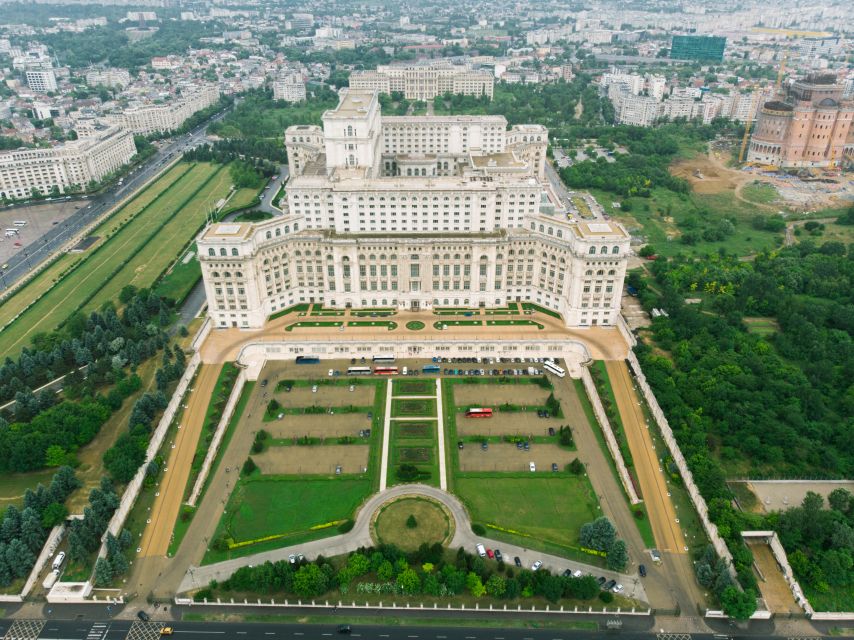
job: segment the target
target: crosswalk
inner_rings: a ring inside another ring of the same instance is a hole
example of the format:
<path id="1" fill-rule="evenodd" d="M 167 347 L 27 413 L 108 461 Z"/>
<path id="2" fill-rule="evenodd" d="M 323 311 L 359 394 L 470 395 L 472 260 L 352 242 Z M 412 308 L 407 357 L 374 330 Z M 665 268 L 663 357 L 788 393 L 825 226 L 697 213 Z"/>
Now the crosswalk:
<path id="1" fill-rule="evenodd" d="M 104 640 L 105 637 L 109 629 L 109 624 L 102 622 L 97 622 L 93 624 L 86 637 L 86 640 Z"/>
<path id="2" fill-rule="evenodd" d="M 2 640 L 37 640 L 45 624 L 45 620 L 38 620 L 18 619 L 13 622 L 4 636 Z"/>

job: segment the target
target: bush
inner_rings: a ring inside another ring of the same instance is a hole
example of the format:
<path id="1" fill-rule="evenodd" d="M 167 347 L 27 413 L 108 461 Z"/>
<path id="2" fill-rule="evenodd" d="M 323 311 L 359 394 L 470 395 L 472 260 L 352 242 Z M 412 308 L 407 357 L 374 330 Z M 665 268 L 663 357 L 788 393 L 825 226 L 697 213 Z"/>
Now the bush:
<path id="1" fill-rule="evenodd" d="M 567 470 L 575 475 L 579 475 L 583 474 L 585 469 L 583 464 L 578 458 L 574 458 L 572 462 L 567 465 Z"/>
<path id="2" fill-rule="evenodd" d="M 405 524 L 407 528 L 412 529 L 417 528 L 418 525 L 417 520 L 413 514 L 410 514 L 407 519 Z"/>
<path id="3" fill-rule="evenodd" d="M 244 463 L 242 469 L 242 475 L 249 475 L 253 473 L 253 472 L 257 470 L 257 465 L 251 457 L 248 457 Z"/>
<path id="4" fill-rule="evenodd" d="M 475 535 L 482 536 L 486 534 L 486 528 L 481 524 L 477 523 L 473 523 L 471 527 L 472 531 Z"/>
<path id="5" fill-rule="evenodd" d="M 208 600 L 213 600 L 214 596 L 213 591 L 209 588 L 205 588 L 198 591 L 194 596 L 194 601 L 198 602 L 202 602 L 207 599 Z"/>
<path id="6" fill-rule="evenodd" d="M 645 518 L 645 514 L 643 510 L 641 509 L 635 509 L 633 512 L 634 517 L 638 520 L 642 520 Z"/>
<path id="7" fill-rule="evenodd" d="M 601 591 L 598 596 L 601 601 L 606 604 L 612 602 L 614 598 L 613 594 L 609 591 Z"/>
<path id="8" fill-rule="evenodd" d="M 338 525 L 337 530 L 341 533 L 347 533 L 353 529 L 355 523 L 352 519 L 348 519 Z"/>
<path id="9" fill-rule="evenodd" d="M 639 257 L 646 257 L 650 256 L 655 255 L 656 251 L 652 245 L 647 244 L 642 247 L 638 252 Z"/>

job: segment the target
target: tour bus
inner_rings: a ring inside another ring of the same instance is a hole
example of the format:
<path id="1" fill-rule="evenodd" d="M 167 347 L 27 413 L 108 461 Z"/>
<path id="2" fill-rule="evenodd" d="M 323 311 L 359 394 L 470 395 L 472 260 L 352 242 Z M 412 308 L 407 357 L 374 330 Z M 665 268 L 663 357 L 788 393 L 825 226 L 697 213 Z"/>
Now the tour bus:
<path id="1" fill-rule="evenodd" d="M 7 235 L 18 235 L 19 233 L 19 229 L 15 228 L 6 228 L 5 231 Z"/>
<path id="2" fill-rule="evenodd" d="M 296 364 L 317 364 L 320 362 L 320 358 L 317 356 L 296 356 Z"/>
<path id="3" fill-rule="evenodd" d="M 348 375 L 370 375 L 372 372 L 371 368 L 366 366 L 350 366 L 347 371 Z"/>
<path id="4" fill-rule="evenodd" d="M 441 368 L 437 365 L 427 365 L 422 368 L 422 372 L 426 374 L 435 373 L 439 373 Z"/>
<path id="5" fill-rule="evenodd" d="M 398 367 L 394 366 L 380 366 L 374 368 L 373 375 L 398 375 Z"/>
<path id="6" fill-rule="evenodd" d="M 493 410 L 490 408 L 471 408 L 466 411 L 465 416 L 468 418 L 490 418 L 493 414 Z"/>
<path id="7" fill-rule="evenodd" d="M 566 372 L 563 368 L 559 366 L 555 363 L 547 360 L 544 364 L 544 369 L 548 371 L 561 378 L 565 377 Z"/>
<path id="8" fill-rule="evenodd" d="M 27 225 L 28 223 L 27 221 L 19 220 L 15 221 L 13 221 L 14 226 L 19 227 L 23 227 Z"/>
<path id="9" fill-rule="evenodd" d="M 383 355 L 377 355 L 372 357 L 373 363 L 391 363 L 395 362 L 395 355 L 385 354 Z"/>

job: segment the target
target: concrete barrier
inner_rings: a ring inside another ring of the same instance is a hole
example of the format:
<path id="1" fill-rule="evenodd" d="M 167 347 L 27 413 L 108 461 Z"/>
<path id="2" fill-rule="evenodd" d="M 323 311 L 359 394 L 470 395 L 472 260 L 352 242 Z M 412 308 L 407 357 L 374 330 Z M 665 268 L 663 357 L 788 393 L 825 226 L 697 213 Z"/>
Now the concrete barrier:
<path id="1" fill-rule="evenodd" d="M 606 443 L 617 468 L 619 478 L 632 505 L 642 502 L 638 496 L 628 471 L 606 413 L 599 397 L 595 384 L 589 371 L 588 367 L 582 367 L 582 374 L 581 378 L 597 419 L 604 435 Z"/>
<path id="2" fill-rule="evenodd" d="M 222 440 L 238 403 L 247 379 L 246 370 L 241 368 L 217 427 L 212 441 L 208 449 L 201 469 L 195 483 L 190 497 L 187 504 L 194 507 L 199 498 Z"/>

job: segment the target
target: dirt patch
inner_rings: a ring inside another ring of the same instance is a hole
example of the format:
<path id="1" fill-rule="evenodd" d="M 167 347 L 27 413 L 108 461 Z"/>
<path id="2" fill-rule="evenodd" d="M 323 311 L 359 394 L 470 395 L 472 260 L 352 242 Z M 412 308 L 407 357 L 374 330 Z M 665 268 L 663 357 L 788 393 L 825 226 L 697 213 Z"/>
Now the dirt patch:
<path id="1" fill-rule="evenodd" d="M 563 449 L 557 445 L 551 444 L 532 444 L 529 451 L 519 450 L 515 445 L 507 443 L 489 444 L 488 449 L 484 450 L 477 443 L 467 443 L 464 449 L 459 451 L 460 471 L 529 472 L 529 463 L 534 461 L 537 473 L 552 473 L 551 468 L 552 463 L 557 463 L 559 471 L 564 472 L 565 466 L 571 462 L 577 456 L 576 452 Z"/>
<path id="2" fill-rule="evenodd" d="M 314 474 L 334 475 L 337 466 L 341 466 L 341 474 L 363 474 L 368 462 L 370 446 L 353 445 L 303 446 L 275 446 L 252 458 L 264 474 L 289 475 Z"/>
<path id="3" fill-rule="evenodd" d="M 755 176 L 726 168 L 721 160 L 713 161 L 707 154 L 698 154 L 692 158 L 675 162 L 671 165 L 670 170 L 672 174 L 688 181 L 691 185 L 693 192 L 700 194 L 715 194 L 727 191 L 734 191 L 737 187 L 745 182 L 753 180 Z"/>
<path id="4" fill-rule="evenodd" d="M 785 579 L 769 547 L 765 542 L 749 541 L 748 545 L 753 553 L 754 560 L 759 570 L 757 580 L 761 593 L 765 600 L 769 611 L 773 613 L 800 613 L 801 609 L 796 603 Z"/>
<path id="5" fill-rule="evenodd" d="M 353 391 L 349 391 L 349 386 L 339 386 L 317 385 L 317 391 L 312 393 L 312 387 L 293 387 L 290 392 L 283 391 L 276 394 L 276 398 L 282 406 L 290 408 L 315 406 L 332 407 L 358 406 L 363 407 L 373 406 L 375 387 L 367 385 L 353 385 Z"/>
<path id="6" fill-rule="evenodd" d="M 285 415 L 282 419 L 265 424 L 263 428 L 269 432 L 273 438 L 289 438 L 306 436 L 325 438 L 329 437 L 350 436 L 357 437 L 360 430 L 369 429 L 372 425 L 366 414 L 355 413 L 326 415 L 325 414 Z"/>
<path id="7" fill-rule="evenodd" d="M 538 418 L 536 411 L 522 412 L 498 412 L 494 413 L 492 418 L 473 419 L 465 417 L 464 413 L 458 413 L 456 419 L 457 433 L 462 436 L 483 435 L 510 435 L 539 436 L 548 435 L 548 428 L 553 427 L 557 433 L 562 423 L 560 419 L 550 418 Z"/>
<path id="8" fill-rule="evenodd" d="M 470 384 L 459 384 L 454 386 L 454 401 L 457 406 L 468 406 L 477 405 L 491 407 L 504 402 L 523 406 L 543 406 L 549 395 L 549 391 L 533 384 L 506 385 Z"/>

